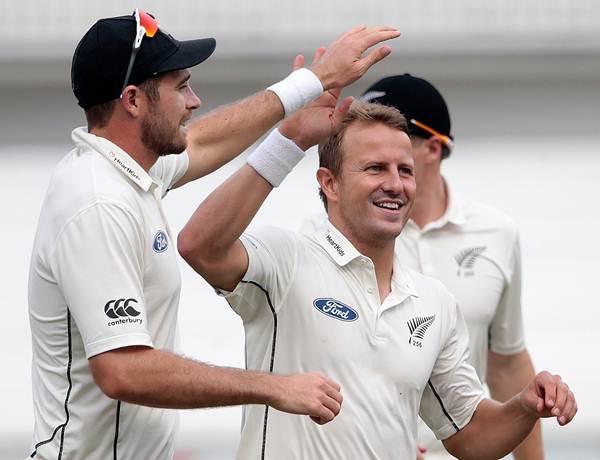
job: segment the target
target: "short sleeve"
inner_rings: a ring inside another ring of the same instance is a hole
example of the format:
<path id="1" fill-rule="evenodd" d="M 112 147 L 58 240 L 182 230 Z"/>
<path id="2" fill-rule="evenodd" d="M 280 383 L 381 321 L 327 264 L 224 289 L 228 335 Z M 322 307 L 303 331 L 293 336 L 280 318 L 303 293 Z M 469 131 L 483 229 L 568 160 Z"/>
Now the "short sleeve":
<path id="1" fill-rule="evenodd" d="M 265 303 L 274 312 L 278 312 L 286 295 L 295 272 L 297 260 L 298 237 L 291 232 L 278 228 L 264 228 L 250 234 L 246 233 L 242 236 L 241 240 L 247 252 L 249 261 L 248 269 L 242 280 L 231 293 L 223 293 L 234 311 L 241 316 L 244 321 L 251 321 L 257 313 L 265 308 Z"/>
<path id="2" fill-rule="evenodd" d="M 436 361 L 429 380 L 423 394 L 420 409 L 420 416 L 434 433 L 437 438 L 441 440 L 446 439 L 457 432 L 469 423 L 479 403 L 484 397 L 484 391 L 475 370 L 468 361 L 469 352 L 468 347 L 468 332 L 463 318 L 452 296 L 449 295 L 448 312 L 449 312 L 447 328 L 448 332 L 447 340 Z"/>
<path id="3" fill-rule="evenodd" d="M 504 355 L 511 355 L 519 353 L 525 349 L 525 342 L 521 303 L 521 265 L 520 246 L 518 236 L 516 234 L 511 252 L 510 267 L 506 284 L 495 314 L 489 329 L 489 346 L 490 350 L 496 353 Z"/>
<path id="4" fill-rule="evenodd" d="M 153 346 L 147 327 L 145 301 L 143 291 L 143 234 L 140 224 L 131 212 L 116 204 L 97 203 L 81 212 L 69 222 L 60 234 L 51 258 L 52 269 L 73 318 L 81 335 L 87 358 L 109 350 L 134 345 Z"/>
<path id="5" fill-rule="evenodd" d="M 153 166 L 150 171 L 152 176 L 157 177 L 164 185 L 163 198 L 167 193 L 183 176 L 187 171 L 189 164 L 189 157 L 187 151 L 185 151 L 179 154 L 174 154 L 161 156 Z"/>

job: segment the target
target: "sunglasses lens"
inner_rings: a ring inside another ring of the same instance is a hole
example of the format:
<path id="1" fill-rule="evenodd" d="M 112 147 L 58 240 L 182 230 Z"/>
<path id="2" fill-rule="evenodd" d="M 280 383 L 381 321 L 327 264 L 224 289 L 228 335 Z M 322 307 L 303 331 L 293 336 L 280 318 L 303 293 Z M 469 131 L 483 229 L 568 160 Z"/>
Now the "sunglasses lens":
<path id="1" fill-rule="evenodd" d="M 154 18 L 147 13 L 141 10 L 139 10 L 140 21 L 140 25 L 145 29 L 147 36 L 151 38 L 155 35 L 159 28 L 159 24 Z"/>

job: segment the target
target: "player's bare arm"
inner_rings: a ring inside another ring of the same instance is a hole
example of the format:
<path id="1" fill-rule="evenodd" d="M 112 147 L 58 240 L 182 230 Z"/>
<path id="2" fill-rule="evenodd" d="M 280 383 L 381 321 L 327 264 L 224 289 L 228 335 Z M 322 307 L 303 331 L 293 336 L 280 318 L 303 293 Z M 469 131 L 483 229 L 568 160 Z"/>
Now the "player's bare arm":
<path id="1" fill-rule="evenodd" d="M 177 187 L 210 173 L 229 161 L 253 144 L 261 136 L 285 115 L 282 103 L 276 94 L 267 90 L 216 110 L 194 121 L 190 127 L 187 135 L 190 163 L 187 173 L 174 185 Z M 394 27 L 369 27 L 359 26 L 344 33 L 328 47 L 317 52 L 317 57 L 310 68 L 319 79 L 324 90 L 343 87 L 354 82 L 368 71 L 368 69 L 391 53 L 391 48 L 385 44 L 367 53 L 368 49 L 390 39 L 396 38 L 401 34 Z M 294 62 L 294 70 L 301 68 L 304 62 L 299 55 Z"/>
<path id="2" fill-rule="evenodd" d="M 539 418 L 555 417 L 559 425 L 564 426 L 572 420 L 577 411 L 577 405 L 573 393 L 559 375 L 551 375 L 547 370 L 538 374 L 521 392 L 506 402 L 501 403 L 485 398 L 478 406 L 471 420 L 462 430 L 443 441 L 445 447 L 453 455 L 461 459 L 483 460 L 500 458 L 509 453 L 530 433 Z"/>
<path id="3" fill-rule="evenodd" d="M 213 286 L 230 291 L 240 282 L 248 267 L 248 257 L 245 249 L 239 238 L 251 221 L 264 201 L 274 187 L 250 166 L 246 164 L 230 178 L 207 197 L 199 206 L 179 235 L 178 240 L 178 249 L 184 259 Z M 339 108 L 335 108 L 341 90 L 330 90 L 323 94 L 320 98 L 285 121 L 279 129 L 282 135 L 290 139 L 304 151 L 329 135 L 348 110 L 351 99 L 344 100 Z"/>
<path id="4" fill-rule="evenodd" d="M 488 359 L 487 382 L 489 386 L 492 398 L 498 401 L 503 402 L 507 401 L 529 383 L 535 376 L 534 366 L 527 350 L 523 350 L 522 352 L 510 355 L 502 355 L 488 350 Z M 543 460 L 544 456 L 541 429 L 541 423 L 538 421 L 532 431 L 527 437 L 512 453 L 516 460 Z"/>
<path id="5" fill-rule="evenodd" d="M 285 412 L 311 416 L 320 423 L 325 423 L 333 419 L 339 411 L 342 400 L 339 384 L 317 373 L 299 374 L 286 376 L 213 366 L 182 357 L 166 351 L 137 346 L 117 349 L 94 356 L 89 361 L 94 380 L 108 397 L 125 402 L 161 408 L 184 409 L 247 404 L 266 404 Z"/>

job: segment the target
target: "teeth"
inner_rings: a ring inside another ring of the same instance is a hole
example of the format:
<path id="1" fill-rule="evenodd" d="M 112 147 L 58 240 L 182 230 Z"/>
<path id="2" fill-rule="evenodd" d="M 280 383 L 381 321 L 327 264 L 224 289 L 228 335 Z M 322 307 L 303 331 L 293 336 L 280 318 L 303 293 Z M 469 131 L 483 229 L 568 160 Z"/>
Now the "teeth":
<path id="1" fill-rule="evenodd" d="M 397 210 L 400 208 L 400 204 L 398 203 L 384 202 L 382 203 L 375 203 L 376 205 L 377 206 L 381 208 Z"/>

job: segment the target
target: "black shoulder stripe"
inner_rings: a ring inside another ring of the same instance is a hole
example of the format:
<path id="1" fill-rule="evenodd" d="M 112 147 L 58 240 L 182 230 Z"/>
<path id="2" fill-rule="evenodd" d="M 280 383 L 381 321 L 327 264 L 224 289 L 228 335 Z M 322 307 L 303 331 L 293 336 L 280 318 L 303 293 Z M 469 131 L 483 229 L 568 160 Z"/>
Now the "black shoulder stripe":
<path id="1" fill-rule="evenodd" d="M 454 428 L 457 432 L 460 431 L 460 430 L 449 414 L 445 408 L 441 399 L 434 387 L 431 381 L 429 379 L 428 383 L 430 387 L 438 401 L 441 407 L 444 414 L 452 424 Z"/>
<path id="2" fill-rule="evenodd" d="M 273 372 L 274 364 L 274 359 L 276 346 L 277 328 L 277 315 L 269 295 L 268 291 L 259 284 L 253 281 L 247 281 L 243 280 L 240 282 L 247 284 L 251 284 L 257 287 L 264 293 L 271 311 L 273 318 L 273 332 L 271 354 L 270 361 L 269 372 Z M 263 426 L 263 433 L 261 455 L 261 460 L 264 460 L 265 456 L 266 444 L 266 438 L 268 423 L 268 414 L 269 406 L 265 405 L 264 419 Z"/>
<path id="3" fill-rule="evenodd" d="M 67 320 L 68 342 L 68 361 L 66 375 L 68 382 L 68 388 L 64 403 L 64 407 L 66 418 L 64 423 L 56 427 L 53 432 L 51 437 L 36 444 L 33 451 L 30 455 L 30 458 L 34 458 L 37 454 L 38 448 L 48 443 L 52 442 L 58 431 L 61 430 L 61 434 L 59 451 L 57 459 L 61 460 L 64 446 L 64 436 L 65 430 L 70 418 L 68 407 L 68 403 L 72 387 L 71 371 L 72 359 L 72 348 L 70 312 L 67 307 Z"/>

